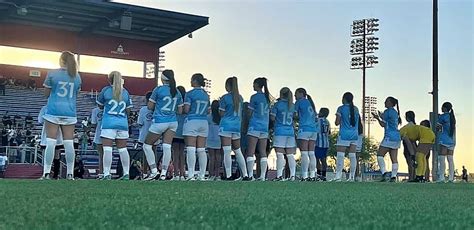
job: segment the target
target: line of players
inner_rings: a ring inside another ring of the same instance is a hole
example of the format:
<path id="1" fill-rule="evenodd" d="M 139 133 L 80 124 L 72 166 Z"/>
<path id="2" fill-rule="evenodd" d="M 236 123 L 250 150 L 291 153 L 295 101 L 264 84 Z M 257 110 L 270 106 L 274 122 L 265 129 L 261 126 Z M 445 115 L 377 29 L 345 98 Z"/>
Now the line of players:
<path id="1" fill-rule="evenodd" d="M 296 180 L 296 162 L 294 156 L 297 147 L 301 150 L 302 180 L 315 180 L 316 164 L 315 150 L 316 141 L 319 140 L 317 153 L 324 156 L 329 146 L 329 123 L 326 118 L 330 110 L 321 109 L 321 119 L 317 119 L 314 102 L 302 87 L 295 91 L 296 102 L 293 104 L 293 92 L 285 86 L 280 91 L 278 100 L 272 107 L 266 78 L 258 78 L 254 80 L 253 87 L 256 92 L 250 99 L 248 106 L 249 125 L 246 138 L 247 144 L 246 160 L 241 149 L 241 132 L 243 105 L 243 99 L 239 92 L 237 77 L 231 77 L 226 80 L 225 87 L 227 93 L 211 108 L 209 97 L 204 89 L 205 79 L 202 74 L 196 73 L 190 78 L 193 89 L 185 93 L 177 88 L 173 70 L 164 70 L 160 76 L 162 85 L 155 88 L 148 99 L 147 109 L 153 111 L 152 120 L 144 140 L 143 148 L 151 172 L 145 180 L 165 180 L 172 155 L 172 144 L 179 126 L 179 116 L 182 120 L 182 133 L 186 147 L 186 159 L 187 165 L 195 166 L 197 158 L 200 170 L 196 179 L 193 167 L 188 167 L 188 180 L 203 180 L 208 161 L 206 152 L 207 138 L 215 140 L 215 133 L 220 137 L 220 146 L 212 146 L 222 148 L 225 173 L 225 179 L 231 180 L 231 152 L 234 152 L 243 180 L 252 180 L 255 160 L 255 152 L 262 154 L 260 180 L 265 180 L 267 168 L 267 147 L 270 123 L 273 123 L 273 145 L 277 158 L 277 180 L 284 180 L 283 171 L 287 158 L 290 174 L 289 181 Z M 47 110 L 44 116 L 47 137 L 44 161 L 44 172 L 43 179 L 48 179 L 55 147 L 58 127 L 62 132 L 67 164 L 67 179 L 72 179 L 72 171 L 74 164 L 74 151 L 72 143 L 72 135 L 76 121 L 76 98 L 81 82 L 74 56 L 68 52 L 63 52 L 60 59 L 61 69 L 49 72 L 44 84 L 48 98 Z M 129 180 L 130 159 L 126 146 L 128 135 L 128 116 L 132 103 L 129 93 L 123 86 L 122 75 L 114 70 L 108 77 L 110 85 L 103 88 L 98 97 L 97 104 L 103 112 L 99 133 L 103 151 L 103 180 L 111 180 L 112 147 L 115 142 L 122 163 L 124 174 L 120 179 Z M 373 114 L 385 131 L 384 138 L 379 147 L 377 160 L 385 179 L 387 174 L 383 157 L 389 152 L 392 160 L 392 169 L 390 181 L 395 181 L 398 169 L 397 154 L 402 135 L 410 145 L 412 155 L 416 149 L 416 157 L 419 167 L 426 167 L 422 156 L 430 151 L 434 138 L 421 138 L 428 132 L 413 124 L 413 128 L 408 128 L 400 135 L 398 128 L 401 122 L 397 99 L 389 96 L 385 102 L 386 111 Z M 344 158 L 347 152 L 350 160 L 349 182 L 355 180 L 357 142 L 361 143 L 362 126 L 358 109 L 353 103 L 353 95 L 348 91 L 342 98 L 342 105 L 337 109 L 335 125 L 340 127 L 336 146 L 337 156 L 335 181 L 341 181 Z M 444 114 L 440 116 L 440 131 L 441 155 L 447 155 L 451 170 L 454 141 L 455 119 L 451 104 L 446 102 L 443 106 Z M 163 153 L 160 172 L 159 173 L 153 147 L 161 138 Z M 297 122 L 298 126 L 296 136 L 294 127 Z M 427 143 L 425 139 L 429 139 L 429 151 Z M 424 179 L 418 176 L 419 182 Z M 443 170 L 444 161 L 440 165 Z"/>

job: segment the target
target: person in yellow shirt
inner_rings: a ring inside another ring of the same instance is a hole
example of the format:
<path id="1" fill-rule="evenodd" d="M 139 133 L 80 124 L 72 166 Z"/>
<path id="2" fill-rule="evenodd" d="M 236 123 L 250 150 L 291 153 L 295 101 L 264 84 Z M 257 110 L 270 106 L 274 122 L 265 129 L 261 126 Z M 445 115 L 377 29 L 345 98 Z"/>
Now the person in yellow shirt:
<path id="1" fill-rule="evenodd" d="M 416 125 L 415 118 L 415 113 L 412 111 L 407 111 L 405 114 L 405 118 L 408 123 L 405 125 L 400 129 L 400 133 L 401 137 L 408 135 L 409 139 L 415 139 L 417 135 L 413 134 L 412 135 L 412 131 L 413 130 L 409 128 L 415 125 Z M 415 155 L 411 156 L 406 143 L 403 141 L 402 143 L 404 147 L 404 149 L 403 153 L 407 163 L 408 167 L 409 181 L 411 181 L 415 179 Z M 411 131 L 409 134 L 407 131 Z"/>
<path id="2" fill-rule="evenodd" d="M 425 182 L 427 178 L 425 176 L 426 170 L 428 166 L 428 162 L 426 156 L 429 155 L 433 145 L 435 141 L 435 136 L 434 132 L 430 128 L 430 123 L 428 120 L 424 120 L 418 125 L 414 125 L 407 128 L 401 135 L 404 142 L 408 148 L 411 156 L 415 155 L 417 164 L 416 169 L 416 177 L 415 182 Z M 416 143 L 418 140 L 418 146 Z"/>

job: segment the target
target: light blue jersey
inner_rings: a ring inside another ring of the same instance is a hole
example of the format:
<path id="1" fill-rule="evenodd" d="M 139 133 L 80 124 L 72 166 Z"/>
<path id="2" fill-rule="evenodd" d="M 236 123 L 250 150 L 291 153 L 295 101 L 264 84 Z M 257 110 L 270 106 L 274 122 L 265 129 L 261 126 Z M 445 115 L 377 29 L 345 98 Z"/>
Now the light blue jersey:
<path id="1" fill-rule="evenodd" d="M 225 132 L 240 133 L 241 129 L 241 121 L 243 101 L 242 97 L 239 95 L 240 99 L 239 106 L 239 110 L 238 108 L 237 113 L 234 109 L 233 100 L 233 96 L 230 92 L 222 96 L 219 102 L 219 110 L 224 111 L 224 115 L 221 119 L 220 124 L 220 130 Z"/>
<path id="2" fill-rule="evenodd" d="M 188 114 L 187 115 L 187 119 L 190 120 L 206 120 L 207 118 L 208 111 L 210 106 L 209 97 L 207 93 L 204 89 L 200 88 L 195 88 L 186 93 L 184 103 L 190 105 L 190 109 Z"/>
<path id="3" fill-rule="evenodd" d="M 139 137 L 138 141 L 141 143 L 144 143 L 150 127 L 153 122 L 153 111 L 149 110 L 147 106 L 144 106 L 140 109 L 137 122 L 140 126 L 139 133 Z"/>
<path id="4" fill-rule="evenodd" d="M 384 139 L 387 138 L 391 141 L 401 141 L 400 133 L 398 129 L 398 122 L 399 116 L 397 111 L 392 107 L 387 109 L 386 109 L 382 115 L 384 116 L 382 118 L 384 122 L 385 120 L 384 135 Z"/>
<path id="5" fill-rule="evenodd" d="M 266 97 L 264 93 L 260 92 L 257 92 L 257 93 L 251 96 L 248 108 L 253 111 L 251 118 L 250 118 L 248 131 L 255 131 L 268 133 L 269 119 L 269 104 Z"/>
<path id="6" fill-rule="evenodd" d="M 184 138 L 183 133 L 183 128 L 186 117 L 186 115 L 180 114 L 177 115 L 177 119 L 178 125 L 176 131 L 175 138 L 182 139 Z"/>
<path id="7" fill-rule="evenodd" d="M 454 133 L 452 138 L 450 135 L 449 136 L 452 126 L 451 128 L 450 121 L 450 114 L 448 113 L 444 113 L 439 116 L 438 123 L 441 124 L 442 128 L 441 133 L 439 136 L 439 143 L 447 146 L 451 146 L 455 145 L 455 140 L 454 135 L 455 137 Z"/>
<path id="8" fill-rule="evenodd" d="M 298 115 L 299 121 L 299 132 L 316 132 L 316 114 L 309 100 L 305 98 L 296 101 L 295 106 L 295 110 Z"/>
<path id="9" fill-rule="evenodd" d="M 288 101 L 283 99 L 279 99 L 274 105 L 271 111 L 271 115 L 275 117 L 276 121 L 275 124 L 275 128 L 274 135 L 277 136 L 294 136 L 293 118 L 295 110 L 293 105 L 290 109 L 288 106 Z"/>
<path id="10" fill-rule="evenodd" d="M 153 113 L 155 123 L 166 123 L 173 122 L 177 121 L 177 110 L 178 106 L 183 106 L 182 97 L 179 91 L 177 91 L 175 97 L 171 97 L 170 89 L 169 85 L 165 84 L 166 85 L 159 86 L 154 89 L 151 96 L 149 100 L 155 104 L 154 115 Z"/>
<path id="11" fill-rule="evenodd" d="M 212 119 L 212 115 L 208 115 L 208 119 L 209 131 L 207 139 L 206 147 L 214 149 L 220 149 L 221 147 L 221 142 L 219 134 L 219 124 L 214 123 L 214 122 Z"/>
<path id="12" fill-rule="evenodd" d="M 359 119 L 360 115 L 357 107 L 355 105 L 354 108 L 355 124 L 353 127 L 351 124 L 350 107 L 352 107 L 348 104 L 341 105 L 343 106 L 338 107 L 337 112 L 336 114 L 340 116 L 340 122 L 339 137 L 341 140 L 352 141 L 357 141 L 358 139 L 358 133 Z"/>
<path id="13" fill-rule="evenodd" d="M 128 92 L 126 89 L 123 89 L 121 95 L 122 97 L 120 101 L 116 101 L 113 97 L 113 90 L 112 86 L 105 86 L 102 90 L 98 96 L 97 103 L 102 106 L 104 106 L 104 111 L 102 121 L 102 130 L 107 129 L 115 129 L 119 130 L 128 131 L 128 116 L 125 109 L 133 107 L 132 101 Z"/>
<path id="14" fill-rule="evenodd" d="M 317 141 L 316 146 L 320 148 L 329 148 L 329 139 L 330 125 L 329 121 L 325 118 L 318 118 L 318 124 L 319 122 L 317 133 Z"/>
<path id="15" fill-rule="evenodd" d="M 77 95 L 80 90 L 82 82 L 78 73 L 75 78 L 71 78 L 68 74 L 67 70 L 63 68 L 55 70 L 49 71 L 43 85 L 43 86 L 52 90 L 48 98 L 47 107 L 47 114 L 49 115 L 61 117 L 76 117 L 76 101 Z"/>

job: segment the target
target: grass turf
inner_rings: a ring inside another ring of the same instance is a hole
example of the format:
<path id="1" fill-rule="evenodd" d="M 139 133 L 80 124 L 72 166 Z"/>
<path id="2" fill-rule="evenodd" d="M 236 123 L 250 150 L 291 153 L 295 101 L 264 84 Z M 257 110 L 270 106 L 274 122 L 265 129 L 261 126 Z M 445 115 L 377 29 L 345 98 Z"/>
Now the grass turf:
<path id="1" fill-rule="evenodd" d="M 421 184 L 391 183 L 316 183 L 304 182 L 148 182 L 136 181 L 98 181 L 92 180 L 64 181 L 0 180 L 0 229 L 186 229 L 428 229 L 474 229 L 474 184 Z"/>

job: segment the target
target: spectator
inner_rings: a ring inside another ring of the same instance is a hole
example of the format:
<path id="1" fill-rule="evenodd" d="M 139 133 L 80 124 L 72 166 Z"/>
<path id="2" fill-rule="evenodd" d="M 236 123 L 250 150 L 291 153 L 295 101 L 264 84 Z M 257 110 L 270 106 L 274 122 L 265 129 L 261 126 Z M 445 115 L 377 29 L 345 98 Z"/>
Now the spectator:
<path id="1" fill-rule="evenodd" d="M 26 160 L 27 155 L 29 155 L 28 146 L 26 143 L 27 142 L 23 142 L 19 145 L 20 153 L 20 162 L 18 163 L 27 163 Z"/>
<path id="2" fill-rule="evenodd" d="M 20 127 L 24 127 L 22 125 L 21 119 L 22 120 L 20 115 L 18 114 L 16 114 L 13 118 L 13 124 L 16 130 L 17 129 Z"/>
<path id="3" fill-rule="evenodd" d="M 80 140 L 81 146 L 81 150 L 83 151 L 87 150 L 89 139 L 88 132 L 86 131 L 84 131 L 81 136 Z"/>
<path id="4" fill-rule="evenodd" d="M 8 165 L 8 157 L 4 155 L 0 155 L 0 178 L 4 178 L 4 173 Z"/>
<path id="5" fill-rule="evenodd" d="M 20 145 L 24 140 L 22 131 L 19 129 L 17 129 L 16 133 L 16 137 L 15 137 L 17 145 Z"/>
<path id="6" fill-rule="evenodd" d="M 131 180 L 137 180 L 141 179 L 142 174 L 141 163 L 137 160 L 133 160 L 130 169 L 129 175 Z"/>
<path id="7" fill-rule="evenodd" d="M 468 182 L 468 177 L 467 170 L 464 165 L 463 167 L 462 165 L 462 180 L 466 182 Z"/>
<path id="8" fill-rule="evenodd" d="M 76 155 L 74 169 L 74 178 L 75 178 L 83 179 L 84 171 L 85 173 L 84 165 L 81 159 L 80 160 L 80 155 Z"/>
<path id="9" fill-rule="evenodd" d="M 27 113 L 29 114 L 25 117 L 25 128 L 32 128 L 33 122 L 33 116 L 32 118 L 31 113 Z"/>
<path id="10" fill-rule="evenodd" d="M 4 147 L 8 146 L 8 132 L 4 126 L 1 132 L 1 143 L 2 145 L 0 146 Z M 5 148 L 2 148 L 2 153 L 5 153 Z"/>
<path id="11" fill-rule="evenodd" d="M 12 122 L 10 118 L 10 115 L 9 115 L 7 110 L 5 114 L 2 118 L 2 122 L 5 127 L 11 128 L 12 124 Z"/>
<path id="12" fill-rule="evenodd" d="M 30 144 L 31 142 L 32 137 L 32 133 L 30 129 L 31 128 L 27 128 L 25 134 L 25 136 L 26 144 Z"/>
<path id="13" fill-rule="evenodd" d="M 33 90 L 34 92 L 37 88 L 36 85 L 36 81 L 32 79 L 28 80 L 27 84 L 27 88 Z"/>

